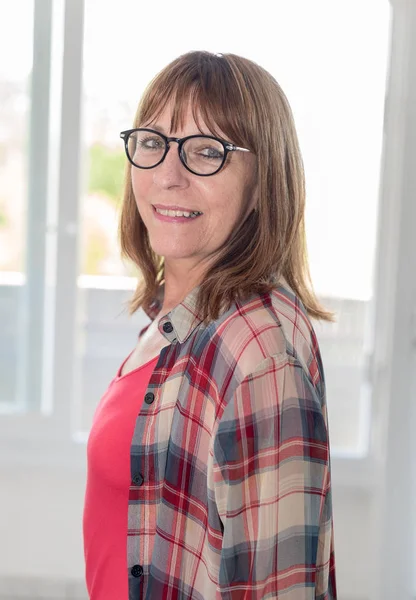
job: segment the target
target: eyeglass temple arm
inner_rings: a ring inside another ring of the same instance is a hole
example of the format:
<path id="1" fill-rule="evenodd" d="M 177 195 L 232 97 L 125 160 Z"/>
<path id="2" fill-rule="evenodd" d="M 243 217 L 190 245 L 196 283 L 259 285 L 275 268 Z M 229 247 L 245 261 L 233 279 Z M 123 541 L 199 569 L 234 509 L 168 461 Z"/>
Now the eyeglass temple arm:
<path id="1" fill-rule="evenodd" d="M 229 145 L 228 144 L 227 149 L 231 151 L 236 151 L 251 152 L 250 150 L 245 148 L 239 147 L 233 145 Z"/>

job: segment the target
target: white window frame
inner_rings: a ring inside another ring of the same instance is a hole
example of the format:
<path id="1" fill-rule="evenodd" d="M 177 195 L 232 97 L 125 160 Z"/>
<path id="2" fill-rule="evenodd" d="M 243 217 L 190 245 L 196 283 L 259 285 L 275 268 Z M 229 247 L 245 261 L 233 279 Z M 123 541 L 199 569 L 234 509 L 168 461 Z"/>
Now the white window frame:
<path id="1" fill-rule="evenodd" d="M 372 455 L 377 457 L 379 477 L 376 492 L 380 501 L 374 504 L 379 527 L 374 530 L 378 538 L 373 541 L 379 552 L 376 562 L 378 570 L 372 584 L 372 597 L 387 600 L 397 597 L 406 600 L 415 599 L 416 583 L 414 564 L 416 557 L 416 518 L 415 514 L 416 484 L 415 452 L 416 400 L 416 235 L 416 171 L 414 164 L 416 148 L 416 3 L 411 0 L 392 0 L 391 51 L 385 112 L 384 141 L 380 198 L 381 198 L 378 241 L 380 249 L 376 274 L 378 303 L 374 313 L 376 333 L 373 366 L 374 396 L 372 422 Z"/>
<path id="2" fill-rule="evenodd" d="M 35 0 L 34 35 L 30 129 L 30 149 L 37 149 L 29 156 L 29 197 L 26 278 L 22 338 L 22 351 L 19 369 L 21 385 L 15 411 L 0 416 L 1 461 L 7 465 L 65 465 L 84 469 L 85 444 L 78 443 L 72 433 L 72 405 L 76 375 L 76 333 L 78 261 L 79 209 L 81 185 L 82 68 L 84 0 Z"/>

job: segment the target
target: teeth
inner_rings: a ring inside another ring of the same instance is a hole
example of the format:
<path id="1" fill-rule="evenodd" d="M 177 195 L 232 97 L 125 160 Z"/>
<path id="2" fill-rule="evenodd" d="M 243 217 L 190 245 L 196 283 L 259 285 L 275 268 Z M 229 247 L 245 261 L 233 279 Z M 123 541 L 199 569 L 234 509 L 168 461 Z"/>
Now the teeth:
<path id="1" fill-rule="evenodd" d="M 201 213 L 197 211 L 187 212 L 183 211 L 165 210 L 155 208 L 156 212 L 165 216 L 176 217 L 182 217 L 184 216 L 188 218 L 193 218 L 202 213 Z"/>

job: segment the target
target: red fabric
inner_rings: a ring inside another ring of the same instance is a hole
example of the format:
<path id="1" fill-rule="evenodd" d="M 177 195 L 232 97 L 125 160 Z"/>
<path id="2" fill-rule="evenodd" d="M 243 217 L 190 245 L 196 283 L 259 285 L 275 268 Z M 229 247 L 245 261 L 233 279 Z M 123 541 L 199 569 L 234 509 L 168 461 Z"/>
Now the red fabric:
<path id="1" fill-rule="evenodd" d="M 99 403 L 95 412 L 87 446 L 88 469 L 83 520 L 84 546 L 87 588 L 91 600 L 128 600 L 127 553 L 127 524 L 129 489 L 131 480 L 130 467 L 130 448 L 137 415 L 140 410 L 150 377 L 156 365 L 158 356 L 144 365 L 120 377 L 121 367 Z"/>

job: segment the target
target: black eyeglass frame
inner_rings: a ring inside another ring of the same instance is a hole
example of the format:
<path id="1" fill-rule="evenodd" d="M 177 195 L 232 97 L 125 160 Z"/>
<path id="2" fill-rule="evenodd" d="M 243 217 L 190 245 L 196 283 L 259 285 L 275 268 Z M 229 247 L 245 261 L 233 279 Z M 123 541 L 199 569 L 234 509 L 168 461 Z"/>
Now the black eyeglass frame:
<path id="1" fill-rule="evenodd" d="M 209 176 L 214 175 L 222 169 L 226 161 L 229 152 L 237 151 L 252 152 L 248 149 L 236 146 L 230 142 L 227 142 L 211 135 L 201 134 L 190 135 L 182 138 L 168 137 L 158 131 L 148 128 L 135 128 L 120 132 L 120 136 L 124 141 L 126 155 L 130 163 L 137 168 L 144 169 L 150 169 L 154 168 L 163 162 L 170 148 L 170 142 L 175 141 L 178 145 L 178 152 L 179 158 L 184 167 L 190 172 L 198 176 Z M 190 168 L 186 163 L 182 155 L 182 147 L 187 140 L 198 137 L 207 138 L 219 142 L 223 146 L 224 154 L 221 164 L 214 172 L 206 174 L 197 173 Z M 134 163 L 129 154 L 128 147 L 128 142 L 130 135 L 137 131 L 147 131 L 159 135 L 165 142 L 165 151 L 161 159 L 156 164 L 149 167 L 143 167 Z"/>

